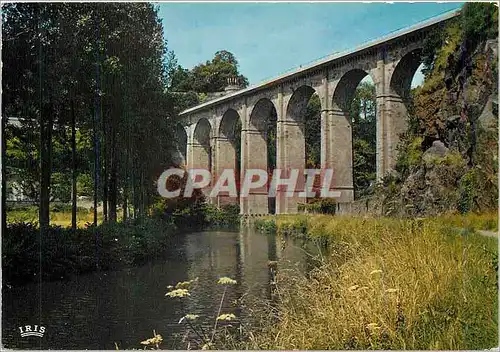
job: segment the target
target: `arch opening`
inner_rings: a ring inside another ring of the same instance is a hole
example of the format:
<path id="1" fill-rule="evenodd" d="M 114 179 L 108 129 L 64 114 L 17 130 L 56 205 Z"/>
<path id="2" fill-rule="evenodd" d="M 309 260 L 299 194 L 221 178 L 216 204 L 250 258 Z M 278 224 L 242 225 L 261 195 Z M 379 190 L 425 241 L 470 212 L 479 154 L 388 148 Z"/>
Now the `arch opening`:
<path id="1" fill-rule="evenodd" d="M 287 108 L 287 116 L 288 120 L 297 122 L 299 124 L 304 124 L 306 120 L 307 107 L 312 97 L 316 92 L 311 86 L 303 85 L 295 89 L 289 101 Z"/>
<path id="2" fill-rule="evenodd" d="M 403 101 L 407 105 L 411 103 L 411 90 L 413 81 L 419 67 L 421 72 L 422 65 L 422 49 L 419 48 L 411 51 L 402 57 L 396 66 L 392 75 L 390 83 L 391 91 L 399 96 Z"/>
<path id="3" fill-rule="evenodd" d="M 225 170 L 232 170 L 235 176 L 236 184 L 237 197 L 231 197 L 227 194 L 222 193 L 218 196 L 217 203 L 220 206 L 231 204 L 237 204 L 239 195 L 239 186 L 241 163 L 241 119 L 238 113 L 233 109 L 229 109 L 224 114 L 220 122 L 216 148 L 217 152 L 216 159 L 215 176 L 216 178 L 220 177 Z"/>
<path id="4" fill-rule="evenodd" d="M 414 99 L 419 93 L 418 85 L 422 84 L 424 79 L 422 60 L 422 48 L 416 48 L 408 52 L 397 61 L 390 79 L 388 88 L 389 98 L 384 100 L 384 110 L 389 113 L 382 112 L 384 116 L 385 125 L 383 133 L 384 137 L 384 144 L 380 144 L 381 150 L 377 161 L 378 165 L 377 177 L 382 178 L 397 167 L 398 149 L 400 138 L 408 129 L 415 131 L 418 127 L 413 117 L 415 112 Z M 426 139 L 424 143 L 432 143 L 432 139 Z M 399 168 L 399 171 L 404 173 L 406 171 Z"/>
<path id="5" fill-rule="evenodd" d="M 211 138 L 211 126 L 207 118 L 201 118 L 197 123 L 194 131 L 193 150 L 193 160 L 192 164 L 191 164 L 193 168 L 202 168 L 211 171 L 212 169 L 212 161 Z"/>
<path id="6" fill-rule="evenodd" d="M 363 79 L 370 79 L 364 77 L 370 77 L 366 71 L 359 69 L 353 69 L 344 74 L 338 83 L 334 93 L 333 100 L 333 107 L 342 110 L 346 114 L 348 114 L 353 99 L 357 89 L 359 85 Z"/>
<path id="7" fill-rule="evenodd" d="M 247 145 L 249 153 L 247 157 L 247 169 L 251 168 L 267 170 L 268 178 L 268 183 L 264 189 L 257 190 L 249 196 L 249 206 L 254 208 L 249 213 L 259 213 L 266 212 L 272 214 L 276 212 L 276 199 L 268 196 L 268 189 L 273 171 L 276 167 L 277 163 L 277 113 L 274 105 L 269 99 L 263 98 L 256 103 L 251 113 L 249 123 L 249 132 L 247 136 Z"/>
<path id="8" fill-rule="evenodd" d="M 238 113 L 234 109 L 230 109 L 225 112 L 222 118 L 219 129 L 219 137 L 225 138 L 233 143 L 231 144 L 236 144 L 237 134 L 238 133 L 237 129 L 238 125 L 241 129 L 241 121 Z"/>
<path id="9" fill-rule="evenodd" d="M 335 148 L 338 152 L 336 156 L 331 156 L 337 185 L 346 190 L 340 191 L 347 193 L 345 200 L 350 201 L 372 192 L 376 176 L 377 125 L 376 113 L 376 93 L 373 79 L 366 71 L 359 69 L 354 69 L 345 73 L 338 82 L 334 93 L 332 105 L 336 121 L 335 128 L 332 132 Z"/>
<path id="10" fill-rule="evenodd" d="M 306 180 L 305 175 L 305 169 L 319 169 L 321 166 L 321 101 L 314 88 L 305 84 L 295 89 L 288 103 L 286 111 L 286 122 L 283 126 L 283 130 L 281 142 L 283 145 L 277 146 L 285 156 L 282 167 L 284 170 L 295 169 L 299 170 L 299 174 L 294 196 L 291 198 L 286 198 L 283 193 L 279 193 L 277 201 L 280 213 L 285 212 L 294 212 L 299 209 L 299 205 L 312 201 L 312 199 L 299 197 L 299 193 L 304 192 Z M 315 177 L 319 180 L 319 174 Z"/>
<path id="11" fill-rule="evenodd" d="M 376 124 L 376 95 L 375 86 L 371 76 L 367 75 L 360 82 L 356 88 L 350 105 L 348 114 L 352 129 L 353 163 L 353 177 L 354 195 L 355 199 L 371 193 L 373 190 L 376 179 L 376 147 L 377 143 Z"/>

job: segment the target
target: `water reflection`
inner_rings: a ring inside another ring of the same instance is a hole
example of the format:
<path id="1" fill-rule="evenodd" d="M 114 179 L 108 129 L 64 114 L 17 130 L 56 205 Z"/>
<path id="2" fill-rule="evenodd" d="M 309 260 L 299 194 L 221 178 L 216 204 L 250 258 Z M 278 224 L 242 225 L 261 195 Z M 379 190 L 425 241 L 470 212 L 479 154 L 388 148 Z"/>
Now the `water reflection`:
<path id="1" fill-rule="evenodd" d="M 8 348 L 37 349 L 115 349 L 115 341 L 121 349 L 141 348 L 140 341 L 152 336 L 152 328 L 164 337 L 163 348 L 180 348 L 178 336 L 182 329 L 177 320 L 183 315 L 180 303 L 165 297 L 168 285 L 198 277 L 199 281 L 185 307 L 188 312 L 207 319 L 216 315 L 222 291 L 215 283 L 220 276 L 228 276 L 237 280 L 238 284 L 230 288 L 223 308 L 224 312 L 233 312 L 243 320 L 250 319 L 250 312 L 233 304 L 244 297 L 248 307 L 253 299 L 256 303 L 270 298 L 270 283 L 273 279 L 268 263 L 280 259 L 280 265 L 297 267 L 304 272 L 311 264 L 311 259 L 300 244 L 282 241 L 274 236 L 259 234 L 248 228 L 243 228 L 239 232 L 221 231 L 200 232 L 179 236 L 177 245 L 166 254 L 165 259 L 139 267 L 110 272 L 94 273 L 75 277 L 68 281 L 50 282 L 9 289 L 4 286 L 2 298 L 2 325 L 3 345 Z M 18 327 L 26 324 L 46 326 L 46 332 L 43 338 L 31 337 L 20 338 Z"/>

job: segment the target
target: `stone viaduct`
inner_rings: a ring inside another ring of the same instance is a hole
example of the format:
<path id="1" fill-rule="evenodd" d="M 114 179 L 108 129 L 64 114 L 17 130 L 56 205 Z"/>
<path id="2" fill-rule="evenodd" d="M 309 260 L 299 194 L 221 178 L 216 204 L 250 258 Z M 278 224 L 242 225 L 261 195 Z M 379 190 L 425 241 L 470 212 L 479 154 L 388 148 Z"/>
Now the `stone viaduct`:
<path id="1" fill-rule="evenodd" d="M 292 168 L 305 169 L 304 112 L 311 97 L 315 92 L 321 100 L 321 169 L 334 168 L 333 189 L 342 192 L 337 201 L 340 205 L 354 201 L 352 154 L 352 137 L 350 121 L 347 115 L 356 87 L 365 76 L 370 75 L 376 87 L 376 171 L 378 180 L 394 168 L 399 134 L 405 131 L 407 114 L 406 103 L 409 96 L 411 81 L 421 62 L 421 54 L 424 40 L 431 30 L 459 14 L 456 10 L 400 31 L 347 52 L 333 55 L 312 64 L 258 85 L 236 91 L 181 112 L 182 126 L 178 126 L 178 131 L 187 168 L 204 168 L 210 170 L 215 177 L 225 169 L 239 169 L 243 172 L 250 168 L 268 169 L 266 134 L 270 116 L 276 116 L 276 168 L 287 170 Z M 239 203 L 242 214 L 266 214 L 270 211 L 266 189 L 252 190 L 249 196 L 234 199 L 221 197 L 211 200 L 219 204 L 230 202 Z M 305 201 L 296 194 L 291 198 L 285 198 L 281 192 L 276 195 L 276 214 L 297 213 L 297 203 Z M 238 119 L 241 125 L 241 140 L 236 140 L 234 131 Z M 241 165 L 237 166 L 236 143 L 241 143 Z"/>

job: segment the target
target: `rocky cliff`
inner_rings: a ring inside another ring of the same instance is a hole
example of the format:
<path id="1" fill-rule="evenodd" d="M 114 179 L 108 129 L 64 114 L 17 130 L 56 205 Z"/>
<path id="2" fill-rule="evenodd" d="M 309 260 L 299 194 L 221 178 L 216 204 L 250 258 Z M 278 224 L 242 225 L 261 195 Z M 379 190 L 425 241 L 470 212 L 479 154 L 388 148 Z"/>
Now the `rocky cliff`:
<path id="1" fill-rule="evenodd" d="M 400 145 L 397 172 L 385 178 L 375 197 L 378 211 L 386 215 L 424 216 L 453 211 L 465 212 L 472 211 L 482 211 L 497 207 L 498 193 L 498 59 L 497 7 L 490 4 L 480 4 L 472 9 L 464 8 L 460 19 L 451 23 L 434 38 L 428 39 L 435 47 L 423 51 L 433 56 L 428 59 L 424 84 L 413 92 L 413 105 L 409 110 L 409 128 Z M 478 21 L 483 27 L 473 24 L 472 20 Z M 486 12 L 483 5 L 489 7 Z"/>

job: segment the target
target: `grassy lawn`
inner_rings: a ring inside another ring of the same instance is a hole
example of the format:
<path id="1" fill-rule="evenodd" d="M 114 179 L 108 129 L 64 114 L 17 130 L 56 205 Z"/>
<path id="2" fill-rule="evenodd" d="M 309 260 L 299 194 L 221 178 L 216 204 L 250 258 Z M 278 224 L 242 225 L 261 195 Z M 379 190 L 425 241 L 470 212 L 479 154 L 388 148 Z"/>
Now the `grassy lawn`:
<path id="1" fill-rule="evenodd" d="M 7 223 L 29 222 L 38 223 L 38 209 L 36 206 L 32 206 L 21 209 L 12 209 L 7 211 Z M 71 227 L 71 210 L 55 211 L 51 208 L 50 217 L 50 224 L 56 226 Z M 93 223 L 93 212 L 86 209 L 79 208 L 77 212 L 77 228 L 85 228 L 86 223 Z M 98 224 L 102 224 L 102 213 L 98 211 Z"/>
<path id="2" fill-rule="evenodd" d="M 305 275 L 298 272 L 279 272 L 276 291 L 277 307 L 269 319 L 272 323 L 254 336 L 252 348 L 282 349 L 484 349 L 498 346 L 498 296 L 497 277 L 498 255 L 497 238 L 486 237 L 476 233 L 474 229 L 497 229 L 496 213 L 481 215 L 457 216 L 429 219 L 408 220 L 336 217 L 323 215 L 303 216 L 286 216 L 265 219 L 256 223 L 257 228 L 275 230 L 280 235 L 306 237 L 328 246 L 329 250 L 320 267 Z M 462 234 L 453 230 L 454 226 L 472 229 Z"/>

